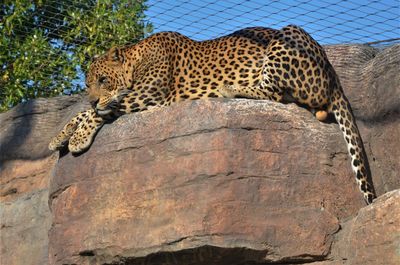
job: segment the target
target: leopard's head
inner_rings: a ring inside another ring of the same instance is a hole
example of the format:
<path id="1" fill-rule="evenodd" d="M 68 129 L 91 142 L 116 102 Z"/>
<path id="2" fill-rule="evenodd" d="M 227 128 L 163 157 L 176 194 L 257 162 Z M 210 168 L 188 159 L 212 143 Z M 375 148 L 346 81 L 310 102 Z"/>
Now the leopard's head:
<path id="1" fill-rule="evenodd" d="M 132 79 L 128 77 L 128 74 L 124 67 L 125 56 L 122 48 L 115 47 L 110 49 L 107 53 L 93 60 L 87 73 L 86 80 L 87 91 L 89 95 L 89 100 L 96 112 L 100 115 L 106 115 L 117 109 L 122 98 L 126 95 L 128 90 L 131 86 Z"/>

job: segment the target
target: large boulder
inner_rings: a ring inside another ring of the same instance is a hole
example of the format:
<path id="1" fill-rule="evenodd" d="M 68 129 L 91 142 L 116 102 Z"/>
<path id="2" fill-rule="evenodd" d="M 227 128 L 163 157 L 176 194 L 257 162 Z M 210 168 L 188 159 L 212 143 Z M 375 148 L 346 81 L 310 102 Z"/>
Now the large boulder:
<path id="1" fill-rule="evenodd" d="M 217 100 L 186 102 L 166 108 L 124 116 L 102 128 L 89 151 L 79 156 L 64 153 L 52 153 L 47 150 L 48 142 L 76 112 L 88 107 L 84 97 L 78 96 L 34 100 L 20 105 L 0 115 L 0 239 L 1 264 L 254 264 L 281 263 L 287 264 L 310 263 L 321 265 L 352 264 L 399 264 L 399 223 L 400 154 L 399 91 L 400 45 L 381 50 L 360 45 L 327 46 L 327 53 L 336 69 L 355 112 L 369 159 L 374 183 L 380 197 L 374 204 L 366 207 L 354 179 L 344 141 L 336 123 L 320 123 L 307 111 L 293 104 L 283 105 L 268 101 L 240 100 Z"/>
<path id="2" fill-rule="evenodd" d="M 321 259 L 328 254 L 334 235 L 339 229 L 338 215 L 348 217 L 365 204 L 357 190 L 346 156 L 343 140 L 335 124 L 319 124 L 310 113 L 293 105 L 286 106 L 268 101 L 231 100 L 226 102 L 218 101 L 200 101 L 188 102 L 150 112 L 124 116 L 101 130 L 89 151 L 78 157 L 67 154 L 58 163 L 51 183 L 50 204 L 56 225 L 50 231 L 50 264 L 83 264 L 91 259 L 101 257 L 104 262 L 113 262 L 121 258 L 144 257 L 156 252 L 171 252 L 202 247 L 207 245 L 224 249 L 248 249 L 272 261 Z"/>
<path id="3" fill-rule="evenodd" d="M 307 111 L 293 104 L 286 105 L 265 101 L 233 100 L 215 100 L 187 102 L 167 108 L 122 117 L 101 130 L 89 151 L 77 157 L 67 153 L 58 163 L 51 183 L 50 200 L 55 225 L 50 231 L 50 264 L 87 264 L 94 259 L 103 264 L 138 259 L 154 259 L 158 262 L 175 252 L 178 259 L 190 256 L 194 264 L 207 264 L 219 258 L 222 265 L 233 255 L 238 262 L 312 262 L 330 259 L 331 246 L 339 230 L 341 222 L 357 214 L 364 202 L 355 184 L 344 142 L 337 125 L 320 123 Z M 195 260 L 199 252 L 206 251 L 209 256 L 204 263 Z"/>

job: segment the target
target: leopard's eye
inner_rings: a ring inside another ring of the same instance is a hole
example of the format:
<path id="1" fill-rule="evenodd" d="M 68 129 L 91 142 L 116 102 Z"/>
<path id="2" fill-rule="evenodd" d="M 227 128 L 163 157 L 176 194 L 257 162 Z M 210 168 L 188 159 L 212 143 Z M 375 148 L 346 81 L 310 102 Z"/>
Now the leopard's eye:
<path id="1" fill-rule="evenodd" d="M 107 78 L 108 77 L 101 76 L 103 77 L 100 77 L 98 82 L 101 84 L 104 84 L 106 82 Z"/>

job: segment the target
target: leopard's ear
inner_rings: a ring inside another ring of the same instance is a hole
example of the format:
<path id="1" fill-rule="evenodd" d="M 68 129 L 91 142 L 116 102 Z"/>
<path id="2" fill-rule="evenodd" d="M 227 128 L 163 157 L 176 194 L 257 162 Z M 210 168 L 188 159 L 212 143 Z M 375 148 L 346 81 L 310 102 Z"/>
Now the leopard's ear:
<path id="1" fill-rule="evenodd" d="M 116 47 L 112 47 L 108 52 L 108 58 L 110 61 L 123 63 L 124 61 L 124 57 L 120 48 Z"/>

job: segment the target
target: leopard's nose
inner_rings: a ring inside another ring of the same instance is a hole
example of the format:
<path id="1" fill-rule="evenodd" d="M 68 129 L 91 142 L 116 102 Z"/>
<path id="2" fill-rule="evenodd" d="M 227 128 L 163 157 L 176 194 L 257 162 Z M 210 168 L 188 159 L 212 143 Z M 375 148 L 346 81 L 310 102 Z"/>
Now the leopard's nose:
<path id="1" fill-rule="evenodd" d="M 93 99 L 95 100 L 91 100 L 90 103 L 95 110 L 99 101 L 99 99 Z"/>

